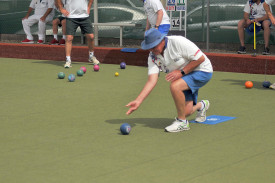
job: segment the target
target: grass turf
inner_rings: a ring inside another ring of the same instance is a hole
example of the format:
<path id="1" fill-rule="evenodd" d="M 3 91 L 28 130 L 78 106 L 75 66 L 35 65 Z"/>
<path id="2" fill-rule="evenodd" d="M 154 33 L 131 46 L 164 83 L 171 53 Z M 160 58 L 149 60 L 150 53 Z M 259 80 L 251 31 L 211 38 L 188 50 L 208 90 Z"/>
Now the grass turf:
<path id="1" fill-rule="evenodd" d="M 144 85 L 147 78 L 147 68 L 127 65 L 125 70 L 120 70 L 119 65 L 101 64 L 99 72 L 94 72 L 91 65 L 84 63 L 73 63 L 73 67 L 69 69 L 63 69 L 63 62 L 0 58 L 0 82 L 1 86 L 0 95 L 0 145 L 0 182 L 10 183 L 15 182 L 37 182 L 41 183 L 56 182 L 110 182 L 114 183 L 123 182 L 139 183 L 144 182 L 156 183 L 167 182 L 202 182 L 206 183 L 221 182 L 274 182 L 275 160 L 275 125 L 272 117 L 274 112 L 274 90 L 262 88 L 265 75 L 214 72 L 212 80 L 200 90 L 199 99 L 209 99 L 211 104 L 207 115 L 220 115 L 238 117 L 233 120 L 215 125 L 191 124 L 191 130 L 179 133 L 165 133 L 163 129 L 173 121 L 176 113 L 173 101 L 169 91 L 169 83 L 164 80 L 164 74 L 160 75 L 158 85 L 137 111 L 129 116 L 124 115 L 128 109 L 124 106 L 136 97 Z M 82 66 L 87 66 L 87 73 L 81 77 L 76 77 L 76 82 L 68 82 L 68 75 L 77 71 Z M 126 122 L 133 126 L 130 135 L 121 135 L 119 129 L 120 125 Z M 245 89 L 244 84 L 247 80 L 252 80 L 255 86 L 251 89 Z M 62 71 L 66 73 L 66 79 L 57 79 L 57 74 Z M 268 75 L 267 79 L 274 83 L 275 76 Z M 120 73 L 119 77 L 114 76 L 115 71 Z M 189 119 L 195 119 L 193 114 Z"/>

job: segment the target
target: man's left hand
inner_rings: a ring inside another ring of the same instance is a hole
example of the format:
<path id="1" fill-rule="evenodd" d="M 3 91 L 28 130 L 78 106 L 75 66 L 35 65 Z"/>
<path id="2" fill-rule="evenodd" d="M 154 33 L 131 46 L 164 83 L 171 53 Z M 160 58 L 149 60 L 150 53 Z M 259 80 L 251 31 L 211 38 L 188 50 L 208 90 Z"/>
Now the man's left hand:
<path id="1" fill-rule="evenodd" d="M 175 70 L 167 74 L 165 78 L 166 78 L 167 81 L 172 82 L 176 80 L 177 80 L 182 77 L 181 71 L 179 70 Z"/>

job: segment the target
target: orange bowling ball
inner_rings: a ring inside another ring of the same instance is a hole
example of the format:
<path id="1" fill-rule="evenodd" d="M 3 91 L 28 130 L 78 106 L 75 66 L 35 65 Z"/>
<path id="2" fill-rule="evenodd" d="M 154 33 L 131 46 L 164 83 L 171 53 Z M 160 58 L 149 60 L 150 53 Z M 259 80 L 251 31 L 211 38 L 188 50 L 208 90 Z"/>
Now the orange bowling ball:
<path id="1" fill-rule="evenodd" d="M 246 81 L 245 83 L 245 87 L 249 89 L 253 87 L 253 82 L 249 81 Z"/>

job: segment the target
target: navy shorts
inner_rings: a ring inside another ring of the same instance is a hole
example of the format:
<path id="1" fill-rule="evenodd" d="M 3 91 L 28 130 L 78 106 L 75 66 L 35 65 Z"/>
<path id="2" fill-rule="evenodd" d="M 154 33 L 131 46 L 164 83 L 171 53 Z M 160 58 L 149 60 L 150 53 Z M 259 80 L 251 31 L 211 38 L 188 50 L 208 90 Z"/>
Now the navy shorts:
<path id="1" fill-rule="evenodd" d="M 89 17 L 85 18 L 66 18 L 66 35 L 75 35 L 76 30 L 79 26 L 81 29 L 82 34 L 92 34 L 93 32 L 93 30 L 91 22 L 89 18 Z"/>

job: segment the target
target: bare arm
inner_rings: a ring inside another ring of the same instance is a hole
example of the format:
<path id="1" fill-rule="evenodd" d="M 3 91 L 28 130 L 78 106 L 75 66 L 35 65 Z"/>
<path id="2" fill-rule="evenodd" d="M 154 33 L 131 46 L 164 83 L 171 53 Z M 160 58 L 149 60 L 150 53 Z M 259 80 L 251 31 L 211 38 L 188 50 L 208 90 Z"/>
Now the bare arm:
<path id="1" fill-rule="evenodd" d="M 54 8 L 48 8 L 44 15 L 39 19 L 44 22 L 49 14 L 50 14 L 53 9 Z"/>
<path id="2" fill-rule="evenodd" d="M 263 6 L 269 19 L 270 19 L 273 25 L 275 25 L 275 19 L 273 15 L 272 14 L 271 9 L 270 11 L 270 7 L 267 3 L 266 5 L 266 2 L 264 2 Z"/>
<path id="3" fill-rule="evenodd" d="M 24 16 L 22 20 L 27 19 L 28 19 L 28 18 L 33 10 L 33 8 L 29 7 L 28 11 L 25 17 Z"/>
<path id="4" fill-rule="evenodd" d="M 185 74 L 187 74 L 191 72 L 202 63 L 205 61 L 205 57 L 202 55 L 198 60 L 194 60 L 188 63 L 183 69 L 183 72 L 184 70 Z M 175 70 L 170 73 L 166 75 L 166 80 L 169 81 L 174 81 L 182 77 L 182 75 L 180 70 Z"/>
<path id="5" fill-rule="evenodd" d="M 151 92 L 155 86 L 157 82 L 158 78 L 158 74 L 152 74 L 148 76 L 148 79 L 144 87 L 138 96 L 134 101 L 132 101 L 126 105 L 126 107 L 130 107 L 126 114 L 128 115 L 132 113 L 133 112 L 138 109 L 138 108 L 145 99 Z"/>
<path id="6" fill-rule="evenodd" d="M 89 0 L 88 6 L 87 13 L 90 14 L 90 10 L 92 6 L 93 0 Z"/>
<path id="7" fill-rule="evenodd" d="M 61 0 L 55 0 L 55 3 L 57 7 L 62 14 L 67 17 L 69 14 L 69 13 L 65 8 L 64 10 L 63 4 Z"/>
<path id="8" fill-rule="evenodd" d="M 158 10 L 157 15 L 157 17 L 156 24 L 154 25 L 159 26 L 160 25 L 163 18 L 163 10 Z"/>

